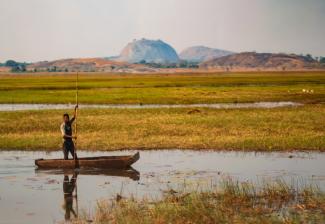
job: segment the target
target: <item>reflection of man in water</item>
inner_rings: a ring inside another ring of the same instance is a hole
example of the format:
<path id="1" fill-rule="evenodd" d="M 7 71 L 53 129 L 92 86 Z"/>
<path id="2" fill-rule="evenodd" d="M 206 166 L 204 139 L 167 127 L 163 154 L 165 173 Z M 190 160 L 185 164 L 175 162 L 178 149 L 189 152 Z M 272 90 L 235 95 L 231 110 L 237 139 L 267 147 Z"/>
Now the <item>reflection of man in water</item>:
<path id="1" fill-rule="evenodd" d="M 65 220 L 70 220 L 71 213 L 73 214 L 76 219 L 77 215 L 73 208 L 73 192 L 76 186 L 77 174 L 75 173 L 72 177 L 70 181 L 68 175 L 64 175 L 63 189 L 64 195 L 64 200 L 65 216 Z"/>

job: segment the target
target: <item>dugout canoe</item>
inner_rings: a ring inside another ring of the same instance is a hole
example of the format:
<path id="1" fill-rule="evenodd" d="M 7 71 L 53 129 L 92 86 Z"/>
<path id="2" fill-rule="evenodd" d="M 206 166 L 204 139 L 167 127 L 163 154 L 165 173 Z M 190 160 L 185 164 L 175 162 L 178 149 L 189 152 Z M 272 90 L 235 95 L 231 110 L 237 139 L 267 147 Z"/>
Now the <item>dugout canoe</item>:
<path id="1" fill-rule="evenodd" d="M 140 156 L 139 151 L 133 155 L 129 156 L 111 156 L 89 157 L 82 157 L 75 160 L 73 159 L 63 160 L 65 159 L 43 159 L 43 158 L 35 160 L 35 164 L 38 168 L 49 169 L 64 169 L 85 168 L 89 168 L 112 169 L 123 169 L 131 167 L 132 164 L 139 160 Z"/>

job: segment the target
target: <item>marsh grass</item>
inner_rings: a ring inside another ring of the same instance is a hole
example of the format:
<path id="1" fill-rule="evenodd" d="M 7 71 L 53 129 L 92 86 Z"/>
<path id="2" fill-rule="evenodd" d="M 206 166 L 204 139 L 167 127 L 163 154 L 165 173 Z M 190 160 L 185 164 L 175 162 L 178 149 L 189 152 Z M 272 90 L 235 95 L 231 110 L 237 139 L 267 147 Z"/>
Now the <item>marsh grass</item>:
<path id="1" fill-rule="evenodd" d="M 325 80 L 325 72 L 256 72 L 254 73 L 165 74 L 110 74 L 90 73 L 80 74 L 79 85 L 79 102 L 93 104 L 98 103 L 127 104 L 177 104 L 233 102 L 282 101 L 293 101 L 307 103 L 307 106 L 295 108 L 218 110 L 197 108 L 193 114 L 193 109 L 131 109 L 84 110 L 80 111 L 78 145 L 80 149 L 89 150 L 148 149 L 196 149 L 272 151 L 277 150 L 325 150 L 324 124 Z M 59 129 L 61 121 L 61 114 L 67 111 L 32 111 L 0 112 L 0 149 L 39 150 L 56 150 L 61 148 L 61 139 Z M 53 74 L 32 74 L 0 75 L 0 103 L 75 103 L 75 74 Z"/>
<path id="2" fill-rule="evenodd" d="M 323 223 L 325 220 L 325 194 L 315 187 L 311 186 L 301 189 L 297 189 L 290 185 L 282 181 L 278 181 L 264 185 L 258 188 L 250 183 L 241 183 L 230 180 L 225 180 L 220 187 L 213 187 L 206 191 L 196 192 L 194 191 L 178 193 L 173 192 L 164 196 L 163 200 L 153 201 L 147 199 L 137 200 L 133 198 L 129 199 L 123 199 L 117 202 L 113 200 L 99 202 L 93 215 L 87 215 L 74 222 L 79 223 L 86 223 L 90 220 L 94 223 Z"/>
<path id="3" fill-rule="evenodd" d="M 205 103 L 242 102 L 275 101 L 291 101 L 309 103 L 314 103 L 325 102 L 325 72 L 258 72 L 254 73 L 232 73 L 192 74 L 142 74 L 138 75 L 130 74 L 101 74 L 95 73 L 81 74 L 79 81 L 79 91 L 80 102 L 92 104 L 100 103 L 115 104 L 182 104 Z M 34 75 L 21 74 L 19 75 L 0 75 L 0 103 L 73 103 L 75 99 L 75 74 L 53 74 Z M 308 93 L 301 91 L 304 89 L 313 90 L 313 93 Z"/>
<path id="4" fill-rule="evenodd" d="M 78 149 L 83 150 L 108 150 L 131 149 L 196 149 L 233 150 L 270 151 L 293 150 L 325 150 L 325 131 L 324 127 L 325 119 L 325 105 L 317 104 L 294 108 L 252 109 L 224 109 L 218 110 L 200 108 L 197 113 L 189 113 L 192 108 L 154 109 L 86 109 L 79 112 L 79 130 Z M 42 111 L 30 111 L 0 112 L 0 149 L 39 150 L 59 150 L 62 142 L 59 127 L 62 120 L 63 111 L 59 110 L 53 111 L 46 110 Z"/>

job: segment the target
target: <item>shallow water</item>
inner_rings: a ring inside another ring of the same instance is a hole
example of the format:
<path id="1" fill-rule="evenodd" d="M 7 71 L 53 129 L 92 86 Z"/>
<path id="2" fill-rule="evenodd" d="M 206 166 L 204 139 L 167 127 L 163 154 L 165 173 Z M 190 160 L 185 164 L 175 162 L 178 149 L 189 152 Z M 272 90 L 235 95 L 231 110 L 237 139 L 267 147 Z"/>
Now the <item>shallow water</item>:
<path id="1" fill-rule="evenodd" d="M 138 198 L 147 197 L 154 199 L 159 199 L 167 189 L 181 189 L 194 187 L 198 184 L 203 188 L 216 185 L 226 178 L 231 178 L 241 181 L 249 181 L 258 184 L 264 181 L 271 181 L 279 178 L 300 187 L 309 184 L 317 185 L 325 191 L 325 153 L 260 153 L 192 151 L 168 150 L 162 151 L 140 151 L 141 159 L 132 167 L 137 171 L 120 172 L 112 171 L 102 172 L 80 171 L 76 181 L 78 199 L 64 200 L 63 182 L 66 175 L 70 180 L 74 172 L 64 174 L 61 170 L 53 171 L 39 171 L 34 168 L 34 158 L 49 158 L 62 157 L 62 152 L 47 153 L 43 152 L 31 152 L 9 151 L 0 152 L 0 223 L 54 223 L 64 220 L 67 216 L 66 209 L 71 203 L 75 211 L 81 213 L 82 209 L 88 213 L 95 207 L 98 200 L 115 198 L 117 194 L 127 197 L 133 196 Z M 79 156 L 131 154 L 135 151 L 120 151 L 118 152 L 80 152 Z"/>
<path id="2" fill-rule="evenodd" d="M 257 102 L 255 103 L 227 103 L 205 104 L 177 104 L 173 105 L 147 104 L 103 104 L 81 104 L 79 108 L 87 108 L 110 109 L 138 109 L 171 108 L 189 108 L 198 107 L 202 108 L 225 109 L 248 108 L 272 108 L 285 107 L 300 106 L 303 104 L 292 102 Z M 58 109 L 71 109 L 74 105 L 66 104 L 0 104 L 0 111 L 10 111 L 33 110 Z"/>

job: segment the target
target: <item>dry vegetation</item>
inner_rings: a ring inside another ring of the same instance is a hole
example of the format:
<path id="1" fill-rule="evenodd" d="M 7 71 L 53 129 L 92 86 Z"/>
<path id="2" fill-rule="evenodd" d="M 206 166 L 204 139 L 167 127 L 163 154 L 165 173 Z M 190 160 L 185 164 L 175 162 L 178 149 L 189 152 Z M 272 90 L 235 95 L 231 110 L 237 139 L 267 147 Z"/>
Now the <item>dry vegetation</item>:
<path id="1" fill-rule="evenodd" d="M 86 109 L 79 112 L 79 136 L 78 143 L 79 149 L 88 150 L 148 149 L 193 149 L 238 150 L 260 150 L 264 151 L 285 150 L 325 150 L 325 131 L 324 127 L 325 119 L 325 105 L 309 105 L 295 108 L 259 109 L 229 109 L 225 110 L 203 109 L 112 109 Z M 61 148 L 61 137 L 59 127 L 64 111 L 22 111 L 18 112 L 0 112 L 0 149 L 41 150 L 57 150 Z"/>
<path id="2" fill-rule="evenodd" d="M 281 181 L 271 184 L 266 184 L 260 189 L 248 183 L 238 183 L 231 181 L 225 181 L 221 188 L 212 189 L 206 192 L 191 192 L 175 193 L 175 191 L 165 196 L 163 200 L 154 202 L 147 200 L 123 199 L 117 202 L 113 201 L 107 201 L 99 202 L 94 216 L 85 215 L 74 223 L 119 223 L 123 224 L 138 223 L 222 223 L 293 223 L 324 223 L 325 219 L 325 197 L 324 193 L 312 187 L 297 190 Z"/>

